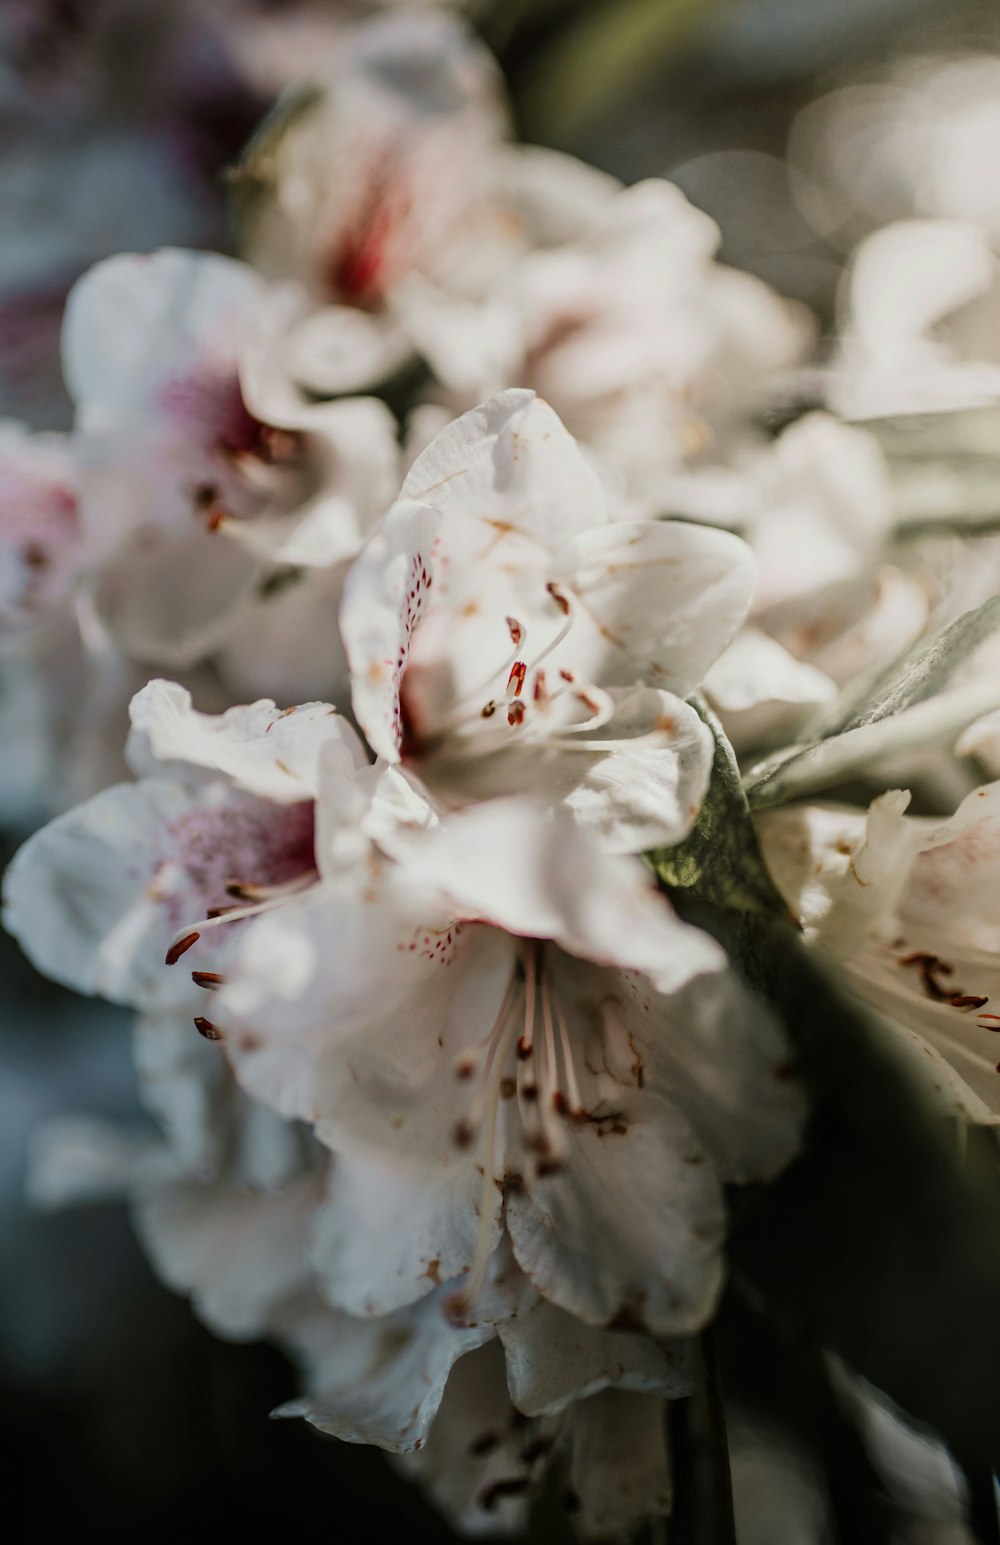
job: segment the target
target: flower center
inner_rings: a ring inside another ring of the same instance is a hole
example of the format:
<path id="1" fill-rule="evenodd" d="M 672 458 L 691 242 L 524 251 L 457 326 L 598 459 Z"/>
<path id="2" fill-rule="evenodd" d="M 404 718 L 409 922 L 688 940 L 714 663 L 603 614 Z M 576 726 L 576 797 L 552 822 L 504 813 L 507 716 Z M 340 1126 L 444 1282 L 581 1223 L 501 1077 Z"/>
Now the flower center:
<path id="1" fill-rule="evenodd" d="M 574 630 L 581 605 L 571 591 L 552 580 L 545 587 L 561 617 L 551 638 L 534 656 L 526 656 L 527 628 L 517 617 L 507 616 L 505 622 L 513 649 L 479 686 L 463 694 L 442 729 L 442 735 L 461 735 L 465 754 L 485 753 L 496 749 L 497 729 L 505 725 L 522 739 L 541 740 L 559 749 L 586 750 L 593 746 L 578 745 L 572 737 L 597 729 L 613 717 L 613 703 L 608 694 L 563 665 L 556 673 L 543 667 Z M 500 694 L 485 696 L 495 682 L 505 683 Z M 586 717 L 572 717 L 582 709 Z"/>

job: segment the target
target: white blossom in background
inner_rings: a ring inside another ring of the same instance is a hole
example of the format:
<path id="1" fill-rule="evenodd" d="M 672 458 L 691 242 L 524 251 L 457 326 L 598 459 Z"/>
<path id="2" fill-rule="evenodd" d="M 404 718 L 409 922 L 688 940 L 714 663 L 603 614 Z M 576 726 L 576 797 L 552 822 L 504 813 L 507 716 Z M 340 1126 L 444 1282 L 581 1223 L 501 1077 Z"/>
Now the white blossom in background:
<path id="1" fill-rule="evenodd" d="M 410 468 L 401 495 L 348 575 L 340 620 L 350 665 L 354 713 L 375 753 L 412 770 L 448 805 L 502 793 L 528 792 L 567 804 L 579 820 L 616 851 L 635 852 L 682 839 L 696 818 L 711 767 L 711 737 L 686 700 L 730 639 L 749 605 L 755 568 L 748 547 L 729 534 L 681 523 L 613 519 L 605 489 L 551 409 L 527 391 L 504 392 L 445 429 Z"/>
<path id="2" fill-rule="evenodd" d="M 291 335 L 291 367 L 303 383 L 322 392 L 359 390 L 375 385 L 413 357 L 413 343 L 397 310 L 398 290 L 417 273 L 448 294 L 450 283 L 482 294 L 501 271 L 519 237 L 495 193 L 505 156 L 506 115 L 498 72 L 490 54 L 443 12 L 415 16 L 388 16 L 352 34 L 330 59 L 328 74 L 306 79 L 250 148 L 243 172 L 247 188 L 242 243 L 247 257 L 267 275 L 302 282 L 317 307 Z"/>
<path id="3" fill-rule="evenodd" d="M 844 85 L 813 102 L 797 116 L 789 148 L 791 162 L 808 178 L 809 202 L 816 222 L 833 231 L 844 227 L 854 237 L 877 226 L 908 217 L 964 221 L 976 225 L 1000 243 L 1000 198 L 989 170 L 1000 148 L 1000 54 L 984 51 L 897 58 L 882 79 Z"/>
<path id="4" fill-rule="evenodd" d="M 393 419 L 382 403 L 364 398 L 317 405 L 303 398 L 282 373 L 281 341 L 299 302 L 293 290 L 272 290 L 250 268 L 220 256 L 167 250 L 146 258 L 119 257 L 97 266 L 74 289 L 68 306 L 63 345 L 67 383 L 76 404 L 75 446 L 80 466 L 82 516 L 91 549 L 90 584 L 97 616 L 121 652 L 148 667 L 177 669 L 213 657 L 233 693 L 271 690 L 291 699 L 306 698 L 317 683 L 331 696 L 343 681 L 343 656 L 335 623 L 344 569 L 397 486 L 397 454 Z"/>
<path id="5" fill-rule="evenodd" d="M 839 959 L 854 989 L 897 1025 L 911 1062 L 949 1106 L 982 1121 L 995 1122 L 1000 1111 L 1000 1040 L 1000 979 L 996 868 L 1000 845 L 1000 784 L 986 784 L 972 791 L 948 820 L 907 815 L 910 793 L 896 789 L 878 797 L 867 812 L 834 805 L 801 805 L 759 814 L 758 825 L 769 867 L 810 940 Z"/>
<path id="6" fill-rule="evenodd" d="M 121 731 L 115 716 L 139 683 L 113 652 L 95 646 L 88 618 L 77 602 L 87 557 L 76 456 L 70 438 L 56 433 L 31 433 L 21 424 L 0 421 L 0 817 L 8 825 L 27 827 L 121 773 Z"/>
<path id="7" fill-rule="evenodd" d="M 749 436 L 751 416 L 811 345 L 807 316 L 752 278 L 714 262 L 719 230 L 669 183 L 650 181 L 630 190 L 570 157 L 506 142 L 506 116 L 492 60 L 452 20 L 414 16 L 360 29 L 298 99 L 292 98 L 245 162 L 245 252 L 264 272 L 303 281 L 319 308 L 296 329 L 290 353 L 292 368 L 307 385 L 326 392 L 363 389 L 421 356 L 452 414 L 513 384 L 534 388 L 551 401 L 571 431 L 619 472 L 639 506 L 661 513 L 665 478 L 693 455 L 726 456 Z"/>

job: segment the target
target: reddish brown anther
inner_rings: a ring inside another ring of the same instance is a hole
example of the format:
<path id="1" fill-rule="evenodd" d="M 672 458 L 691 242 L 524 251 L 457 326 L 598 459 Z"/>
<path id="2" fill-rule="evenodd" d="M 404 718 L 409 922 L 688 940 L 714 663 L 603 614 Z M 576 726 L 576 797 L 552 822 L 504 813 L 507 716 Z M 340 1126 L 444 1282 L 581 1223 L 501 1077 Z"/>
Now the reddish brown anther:
<path id="1" fill-rule="evenodd" d="M 195 944 L 200 939 L 200 933 L 195 930 L 178 940 L 169 947 L 165 956 L 165 964 L 169 966 L 176 964 L 183 954 Z"/>
<path id="2" fill-rule="evenodd" d="M 191 972 L 193 984 L 200 988 L 208 990 L 216 990 L 224 984 L 224 978 L 220 973 L 195 970 Z"/>
<path id="3" fill-rule="evenodd" d="M 523 688 L 527 667 L 524 661 L 516 661 L 511 669 L 507 685 L 508 694 L 513 686 L 514 697 L 519 697 Z"/>
<path id="4" fill-rule="evenodd" d="M 570 609 L 570 604 L 568 598 L 556 582 L 551 581 L 546 584 L 547 591 L 564 615 L 569 615 Z"/>
<path id="5" fill-rule="evenodd" d="M 210 1041 L 218 1041 L 222 1039 L 222 1034 L 216 1025 L 208 1019 L 202 1016 L 194 1016 L 194 1022 L 195 1026 L 201 1036 Z"/>

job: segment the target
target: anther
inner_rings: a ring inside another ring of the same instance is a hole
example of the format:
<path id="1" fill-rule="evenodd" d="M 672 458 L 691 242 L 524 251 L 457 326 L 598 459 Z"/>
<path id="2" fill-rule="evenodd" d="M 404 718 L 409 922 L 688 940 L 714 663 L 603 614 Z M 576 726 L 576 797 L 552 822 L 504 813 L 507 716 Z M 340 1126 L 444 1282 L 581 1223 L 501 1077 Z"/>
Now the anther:
<path id="1" fill-rule="evenodd" d="M 520 726 L 523 722 L 525 715 L 525 706 L 522 701 L 515 699 L 509 705 L 507 718 L 508 724 L 512 727 Z"/>
<path id="2" fill-rule="evenodd" d="M 224 977 L 219 973 L 195 970 L 191 972 L 193 984 L 200 988 L 208 990 L 215 990 L 224 984 Z"/>
<path id="3" fill-rule="evenodd" d="M 512 687 L 514 698 L 519 697 L 523 688 L 527 667 L 525 662 L 517 660 L 512 667 L 508 679 L 506 691 L 510 694 Z"/>
<path id="4" fill-rule="evenodd" d="M 952 997 L 949 1001 L 952 1007 L 961 1008 L 982 1008 L 989 1000 L 987 996 L 983 996 L 967 994 L 961 994 Z"/>
<path id="5" fill-rule="evenodd" d="M 468 1149 L 474 1143 L 476 1136 L 476 1129 L 468 1120 L 459 1120 L 453 1128 L 453 1142 L 460 1149 Z"/>
<path id="6" fill-rule="evenodd" d="M 497 705 L 494 700 L 491 700 L 484 705 L 481 711 L 481 717 L 485 719 L 489 719 L 496 713 Z"/>
<path id="7" fill-rule="evenodd" d="M 569 615 L 571 609 L 569 600 L 565 593 L 555 581 L 549 581 L 546 586 L 547 591 L 564 615 Z"/>
<path id="8" fill-rule="evenodd" d="M 208 1019 L 202 1016 L 195 1016 L 193 1022 L 200 1035 L 210 1041 L 218 1041 L 222 1039 L 222 1034 L 216 1025 Z"/>
<path id="9" fill-rule="evenodd" d="M 470 1056 L 466 1056 L 461 1058 L 456 1062 L 454 1070 L 455 1077 L 460 1081 L 468 1081 L 473 1077 L 476 1070 L 477 1062 L 477 1058 Z"/>
<path id="10" fill-rule="evenodd" d="M 551 1101 L 553 1110 L 561 1117 L 577 1121 L 585 1119 L 582 1111 L 577 1107 L 571 1104 L 565 1093 L 557 1089 L 553 1094 Z"/>
<path id="11" fill-rule="evenodd" d="M 200 939 L 200 932 L 192 931 L 173 943 L 168 949 L 165 956 L 165 964 L 169 966 L 176 964 L 183 954 L 195 944 Z"/>
<path id="12" fill-rule="evenodd" d="M 516 1045 L 516 1055 L 519 1060 L 524 1061 L 530 1058 L 532 1054 L 532 1043 L 524 1034 L 518 1038 Z"/>
<path id="13" fill-rule="evenodd" d="M 519 647 L 523 640 L 525 635 L 525 631 L 521 623 L 515 617 L 507 616 L 506 621 L 512 643 L 515 647 Z"/>

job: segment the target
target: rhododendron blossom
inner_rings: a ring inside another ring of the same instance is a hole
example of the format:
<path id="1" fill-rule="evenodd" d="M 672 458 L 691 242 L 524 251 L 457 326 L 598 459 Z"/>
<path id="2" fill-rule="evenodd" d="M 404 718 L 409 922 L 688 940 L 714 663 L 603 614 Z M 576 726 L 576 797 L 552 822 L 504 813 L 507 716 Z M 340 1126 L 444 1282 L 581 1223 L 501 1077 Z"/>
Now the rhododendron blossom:
<path id="1" fill-rule="evenodd" d="M 397 472 L 393 421 L 383 405 L 368 398 L 320 405 L 304 399 L 281 373 L 281 339 L 298 302 L 292 291 L 272 290 L 248 267 L 214 255 L 165 251 L 148 258 L 117 257 L 99 266 L 77 285 L 70 299 L 63 341 L 67 380 L 77 404 L 76 448 L 82 471 L 82 515 L 93 552 L 93 589 L 99 615 L 122 650 L 140 660 L 162 666 L 186 665 L 229 647 L 244 689 L 257 662 L 242 660 L 245 631 L 267 626 L 268 604 L 282 606 L 287 589 L 294 588 L 300 622 L 309 611 L 328 646 L 327 689 L 337 685 L 338 651 L 334 617 L 345 562 L 359 549 L 368 525 L 392 497 Z M 294 683 L 294 659 L 285 670 Z"/>
<path id="2" fill-rule="evenodd" d="M 393 506 L 348 576 L 340 620 L 351 669 L 353 708 L 373 750 L 414 770 L 446 803 L 462 803 L 491 794 L 524 790 L 562 800 L 615 851 L 632 852 L 679 840 L 694 824 L 712 761 L 710 736 L 686 699 L 731 638 L 750 601 L 754 571 L 751 552 L 734 536 L 682 523 L 612 520 L 604 488 L 553 412 L 530 392 L 505 392 L 444 430 L 413 465 Z"/>
<path id="3" fill-rule="evenodd" d="M 591 1325 L 641 1325 L 658 1334 L 692 1331 L 710 1312 L 720 1283 L 722 1218 L 719 1178 L 744 1180 L 776 1172 L 795 1147 L 802 1106 L 778 1032 L 736 983 L 715 943 L 679 922 L 635 861 L 601 853 L 568 816 L 521 800 L 488 802 L 416 832 L 394 862 L 362 862 L 251 925 L 211 1009 L 244 1087 L 287 1117 L 308 1121 L 337 1156 L 316 1236 L 317 1261 L 330 1301 L 351 1313 L 382 1315 L 424 1296 L 430 1283 L 470 1274 L 452 1312 L 477 1318 L 477 1296 L 496 1246 L 506 1232 L 517 1259 L 543 1296 Z"/>

